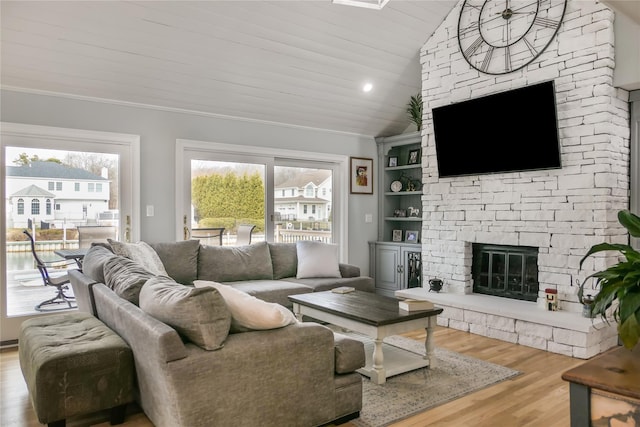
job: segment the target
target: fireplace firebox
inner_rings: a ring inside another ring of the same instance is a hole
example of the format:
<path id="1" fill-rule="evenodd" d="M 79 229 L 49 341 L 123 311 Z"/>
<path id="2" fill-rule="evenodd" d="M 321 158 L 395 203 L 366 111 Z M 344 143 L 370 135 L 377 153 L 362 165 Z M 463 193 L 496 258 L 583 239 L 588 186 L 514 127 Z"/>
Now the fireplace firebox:
<path id="1" fill-rule="evenodd" d="M 535 302 L 538 297 L 538 248 L 533 247 L 480 244 L 473 244 L 472 276 L 473 280 L 473 292 L 478 293 Z"/>

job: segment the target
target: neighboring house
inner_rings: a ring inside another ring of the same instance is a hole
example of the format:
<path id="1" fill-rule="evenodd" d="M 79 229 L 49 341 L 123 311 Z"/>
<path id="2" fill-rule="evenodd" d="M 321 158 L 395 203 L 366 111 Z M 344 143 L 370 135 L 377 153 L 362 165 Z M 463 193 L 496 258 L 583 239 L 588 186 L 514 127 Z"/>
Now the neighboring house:
<path id="1" fill-rule="evenodd" d="M 81 224 L 96 223 L 101 213 L 108 210 L 110 190 L 110 182 L 106 176 L 99 176 L 82 169 L 70 167 L 53 162 L 35 161 L 23 166 L 6 166 L 6 172 L 7 218 L 8 222 L 7 226 L 11 228 L 20 228 L 27 227 L 29 219 L 34 220 L 39 227 L 41 221 L 53 224 L 61 228 L 63 223 Z"/>
<path id="2" fill-rule="evenodd" d="M 332 182 L 330 170 L 312 170 L 298 175 L 276 186 L 274 193 L 274 203 L 275 211 L 283 221 L 303 220 L 322 221 L 326 221 L 330 219 L 331 213 L 331 200 Z"/>

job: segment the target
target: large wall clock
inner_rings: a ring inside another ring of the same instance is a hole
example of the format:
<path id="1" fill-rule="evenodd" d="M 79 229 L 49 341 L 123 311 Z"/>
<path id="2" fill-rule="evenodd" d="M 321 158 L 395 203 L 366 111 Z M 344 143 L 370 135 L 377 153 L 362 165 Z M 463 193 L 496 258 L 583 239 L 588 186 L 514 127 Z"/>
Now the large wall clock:
<path id="1" fill-rule="evenodd" d="M 518 70 L 535 60 L 547 47 L 557 33 L 565 13 L 567 0 L 465 0 L 460 12 L 458 27 L 458 40 L 461 52 L 468 63 L 474 68 L 484 73 L 497 75 L 504 74 Z"/>

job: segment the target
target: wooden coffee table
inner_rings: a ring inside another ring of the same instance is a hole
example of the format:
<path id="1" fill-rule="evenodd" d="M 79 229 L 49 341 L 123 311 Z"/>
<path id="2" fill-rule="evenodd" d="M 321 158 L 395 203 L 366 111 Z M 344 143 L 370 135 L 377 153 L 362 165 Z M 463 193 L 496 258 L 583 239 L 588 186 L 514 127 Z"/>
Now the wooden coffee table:
<path id="1" fill-rule="evenodd" d="M 436 324 L 436 316 L 442 312 L 442 308 L 435 308 L 427 310 L 408 312 L 400 311 L 398 307 L 398 299 L 378 295 L 373 293 L 358 291 L 342 294 L 327 291 L 294 295 L 288 297 L 293 304 L 293 311 L 301 322 L 303 315 L 363 334 L 373 339 L 373 348 L 371 364 L 358 371 L 370 378 L 375 384 L 384 384 L 388 377 L 423 367 L 435 365 L 433 337 L 433 329 Z M 425 327 L 427 334 L 425 342 L 426 356 L 422 356 L 394 347 L 394 357 L 385 365 L 383 346 L 383 338 L 411 331 Z"/>

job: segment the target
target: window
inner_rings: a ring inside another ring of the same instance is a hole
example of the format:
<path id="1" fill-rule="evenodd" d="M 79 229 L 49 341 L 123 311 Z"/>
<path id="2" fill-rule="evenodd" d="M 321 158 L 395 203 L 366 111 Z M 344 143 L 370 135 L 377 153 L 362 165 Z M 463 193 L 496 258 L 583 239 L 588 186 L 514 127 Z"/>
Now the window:
<path id="1" fill-rule="evenodd" d="M 177 171 L 176 195 L 178 202 L 176 236 L 180 239 L 184 238 L 184 224 L 189 232 L 189 227 L 205 227 L 201 222 L 211 214 L 203 215 L 200 208 L 194 207 L 192 178 L 200 176 L 193 168 L 196 162 L 227 162 L 236 169 L 242 165 L 263 166 L 264 176 L 264 210 L 260 211 L 265 219 L 257 224 L 264 224 L 264 230 L 254 230 L 252 241 L 256 238 L 272 242 L 292 242 L 312 239 L 338 244 L 341 259 L 346 256 L 347 250 L 346 227 L 347 219 L 345 210 L 348 193 L 343 189 L 349 187 L 344 184 L 348 162 L 347 156 L 260 147 L 251 147 L 202 141 L 177 140 L 177 164 L 183 168 Z M 309 183 L 314 194 L 318 185 L 337 188 L 333 199 L 325 202 L 337 203 L 330 218 L 325 203 L 316 203 L 316 216 L 312 221 L 302 213 L 304 208 L 309 213 L 309 205 L 304 206 L 293 199 L 287 201 L 280 199 L 281 195 L 294 197 L 303 195 Z M 222 244 L 233 244 L 234 231 L 230 230 L 230 239 L 225 238 Z"/>
<path id="2" fill-rule="evenodd" d="M 93 183 L 88 183 L 88 192 L 94 192 L 95 186 L 95 184 Z"/>
<path id="3" fill-rule="evenodd" d="M 284 197 L 285 197 L 285 190 L 283 190 L 285 189 L 281 190 L 281 196 Z"/>
<path id="4" fill-rule="evenodd" d="M 96 192 L 101 193 L 102 191 L 102 183 L 96 183 Z"/>
<path id="5" fill-rule="evenodd" d="M 303 213 L 306 214 L 308 213 L 308 205 L 304 204 L 306 205 L 303 205 Z"/>
<path id="6" fill-rule="evenodd" d="M 314 190 L 313 185 L 310 184 L 305 187 L 305 197 L 310 198 L 314 197 Z"/>
<path id="7" fill-rule="evenodd" d="M 325 196 L 327 195 L 327 191 L 326 187 L 323 187 L 322 190 L 322 195 Z"/>
<path id="8" fill-rule="evenodd" d="M 32 199 L 31 204 L 31 214 L 34 215 L 39 215 L 40 213 L 40 201 L 37 199 Z"/>
<path id="9" fill-rule="evenodd" d="M 29 176 L 21 179 L 22 175 L 12 173 L 13 161 L 22 153 L 27 153 L 29 157 L 36 155 L 42 159 L 56 158 L 79 169 L 90 170 L 80 165 L 80 159 L 90 156 L 90 160 L 113 162 L 109 181 L 103 181 L 103 197 L 86 197 L 81 193 L 76 193 L 70 198 L 61 198 L 57 200 L 50 196 L 44 196 L 19 200 L 0 197 L 0 210 L 4 213 L 7 232 L 0 240 L 0 245 L 4 259 L 1 284 L 4 288 L 0 293 L 3 300 L 0 306 L 0 321 L 4 329 L 17 331 L 25 317 L 33 315 L 34 304 L 24 300 L 24 294 L 15 292 L 19 278 L 27 271 L 28 275 L 38 274 L 31 263 L 24 263 L 25 254 L 7 250 L 7 246 L 24 243 L 14 241 L 12 236 L 18 236 L 27 225 L 33 211 L 40 215 L 33 224 L 39 229 L 41 220 L 45 220 L 57 231 L 61 231 L 65 223 L 82 223 L 82 204 L 85 200 L 96 209 L 102 209 L 101 203 L 109 203 L 109 199 L 117 200 L 112 207 L 120 212 L 120 223 L 129 220 L 131 225 L 129 237 L 130 241 L 139 241 L 139 205 L 132 202 L 139 199 L 139 136 L 132 135 L 1 122 L 0 129 L 1 147 L 6 165 L 4 169 L 5 189 L 8 195 L 15 193 L 31 184 Z M 80 186 L 82 178 L 64 175 L 44 176 L 38 185 L 41 189 L 51 192 L 58 191 L 83 191 L 87 189 Z M 44 249 L 40 254 L 47 260 L 60 260 L 51 250 Z M 50 290 L 43 289 L 41 295 L 34 288 L 36 301 L 50 298 Z M 105 197 L 111 186 L 114 192 L 113 197 Z M 89 171 L 100 177 L 100 168 Z M 44 218 L 44 213 L 52 209 L 51 216 Z M 70 179 L 63 187 L 64 179 Z M 120 225 L 121 235 L 125 227 Z M 91 218 L 93 213 L 89 207 Z"/>
<path id="10" fill-rule="evenodd" d="M 316 205 L 312 205 L 312 214 L 314 214 L 315 216 L 316 212 Z"/>

